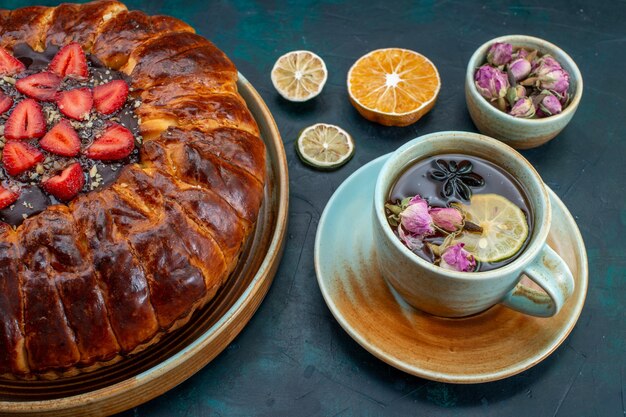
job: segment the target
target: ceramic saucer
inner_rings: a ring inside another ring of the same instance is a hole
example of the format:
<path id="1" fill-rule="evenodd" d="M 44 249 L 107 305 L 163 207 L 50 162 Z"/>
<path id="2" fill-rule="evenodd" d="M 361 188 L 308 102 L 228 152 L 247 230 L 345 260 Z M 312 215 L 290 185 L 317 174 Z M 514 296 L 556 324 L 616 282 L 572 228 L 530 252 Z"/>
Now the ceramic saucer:
<path id="1" fill-rule="evenodd" d="M 389 364 L 408 373 L 431 380 L 456 383 L 477 383 L 497 380 L 514 375 L 527 369 L 544 359 L 564 341 L 574 326 L 581 312 L 587 291 L 588 277 L 587 257 L 582 238 L 574 220 L 562 201 L 550 190 L 552 210 L 552 224 L 548 242 L 569 265 L 575 280 L 575 292 L 558 314 L 550 318 L 530 317 L 498 305 L 478 315 L 461 319 L 438 318 L 415 310 L 401 300 L 387 285 L 376 266 L 376 250 L 372 235 L 373 193 L 377 175 L 389 155 L 385 155 L 360 168 L 340 186 L 329 201 L 320 220 L 315 243 L 315 265 L 319 286 L 326 302 L 333 315 L 350 336 L 368 351 Z"/>

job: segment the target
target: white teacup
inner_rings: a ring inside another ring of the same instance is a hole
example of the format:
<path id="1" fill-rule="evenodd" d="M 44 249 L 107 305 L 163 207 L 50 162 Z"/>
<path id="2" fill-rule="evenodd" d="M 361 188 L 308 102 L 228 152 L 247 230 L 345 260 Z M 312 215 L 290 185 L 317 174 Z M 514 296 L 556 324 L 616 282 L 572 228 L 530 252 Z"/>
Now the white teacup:
<path id="1" fill-rule="evenodd" d="M 374 194 L 374 235 L 378 263 L 381 273 L 392 287 L 413 307 L 437 316 L 452 317 L 461 317 L 479 313 L 499 303 L 528 315 L 547 317 L 557 314 L 574 289 L 574 280 L 571 272 L 563 260 L 546 242 L 551 222 L 550 200 L 543 181 L 528 161 L 512 148 L 494 139 L 479 134 L 464 132 L 439 132 L 416 138 L 398 149 L 385 163 L 378 177 Z M 453 153 L 475 156 L 491 161 L 516 178 L 526 191 L 533 216 L 533 224 L 528 243 L 521 254 L 513 261 L 499 268 L 483 272 L 458 272 L 442 268 L 423 259 L 412 252 L 396 236 L 388 223 L 384 207 L 390 191 L 400 174 L 416 161 L 436 155 Z M 524 274 L 543 289 L 545 293 L 519 283 Z"/>

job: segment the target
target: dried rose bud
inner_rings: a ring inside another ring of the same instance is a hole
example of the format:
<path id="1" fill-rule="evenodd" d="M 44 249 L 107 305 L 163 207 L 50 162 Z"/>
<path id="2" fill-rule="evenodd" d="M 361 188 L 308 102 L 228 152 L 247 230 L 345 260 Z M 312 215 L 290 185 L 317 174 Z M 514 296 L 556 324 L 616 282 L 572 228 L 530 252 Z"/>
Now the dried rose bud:
<path id="1" fill-rule="evenodd" d="M 509 114 L 515 117 L 522 118 L 532 118 L 535 114 L 536 110 L 533 104 L 532 99 L 526 97 L 518 100 L 513 106 Z"/>
<path id="2" fill-rule="evenodd" d="M 548 54 L 544 55 L 535 61 L 538 67 L 543 65 L 555 68 L 562 68 L 561 64 L 553 57 L 551 55 Z"/>
<path id="3" fill-rule="evenodd" d="M 546 54 L 541 57 L 534 57 L 531 61 L 532 70 L 530 71 L 534 74 L 541 65 L 546 66 L 554 68 L 561 68 L 560 63 L 550 55 Z"/>
<path id="4" fill-rule="evenodd" d="M 544 55 L 543 57 L 537 60 L 537 65 L 534 74 L 538 81 L 539 87 L 543 89 L 553 90 L 554 91 L 561 94 L 565 93 L 569 87 L 569 73 L 561 67 L 561 65 L 554 58 L 549 55 Z"/>
<path id="5" fill-rule="evenodd" d="M 525 78 L 530 74 L 531 68 L 531 63 L 523 58 L 519 58 L 512 61 L 509 65 L 509 69 L 513 76 L 516 81 L 519 81 Z"/>
<path id="6" fill-rule="evenodd" d="M 489 65 L 483 65 L 476 70 L 475 77 L 475 85 L 481 95 L 490 101 L 494 101 L 505 96 L 509 87 L 509 81 L 506 73 Z"/>
<path id="7" fill-rule="evenodd" d="M 398 227 L 398 235 L 401 241 L 412 251 L 420 250 L 424 246 L 423 237 L 422 235 L 413 235 L 409 233 L 405 232 L 403 227 Z"/>
<path id="8" fill-rule="evenodd" d="M 515 89 L 517 97 L 521 98 L 527 96 L 527 92 L 526 87 L 523 86 L 518 84 L 518 85 L 515 86 Z"/>
<path id="9" fill-rule="evenodd" d="M 526 49 L 520 48 L 512 55 L 512 59 L 526 58 L 529 54 L 529 53 Z"/>
<path id="10" fill-rule="evenodd" d="M 444 230 L 448 232 L 455 232 L 459 230 L 463 227 L 464 219 L 463 214 L 458 210 L 454 208 L 432 208 L 429 212 L 435 225 L 439 228 Z"/>
<path id="11" fill-rule="evenodd" d="M 503 43 L 495 42 L 489 49 L 487 57 L 487 61 L 491 64 L 495 66 L 499 66 L 507 64 L 511 60 L 512 56 L 513 49 L 511 44 L 507 43 Z"/>
<path id="12" fill-rule="evenodd" d="M 539 105 L 540 110 L 546 115 L 554 115 L 562 112 L 562 106 L 558 98 L 553 95 L 546 95 L 542 100 Z"/>
<path id="13" fill-rule="evenodd" d="M 568 90 L 569 86 L 569 74 L 564 69 L 560 69 L 551 72 L 543 78 L 540 75 L 540 84 L 539 84 L 541 88 L 548 89 L 560 93 L 564 93 Z"/>
<path id="14" fill-rule="evenodd" d="M 433 220 L 428 211 L 428 203 L 418 195 L 409 200 L 409 204 L 400 214 L 400 224 L 405 231 L 414 236 L 423 236 L 435 233 L 434 232 Z"/>
<path id="15" fill-rule="evenodd" d="M 525 87 L 519 84 L 514 87 L 511 87 L 508 89 L 506 97 L 509 102 L 509 103 L 512 107 L 519 99 L 527 96 L 527 92 Z"/>
<path id="16" fill-rule="evenodd" d="M 445 269 L 463 272 L 473 272 L 476 267 L 476 261 L 473 255 L 464 249 L 464 243 L 459 243 L 454 245 L 453 245 L 446 248 L 441 256 L 440 266 Z"/>

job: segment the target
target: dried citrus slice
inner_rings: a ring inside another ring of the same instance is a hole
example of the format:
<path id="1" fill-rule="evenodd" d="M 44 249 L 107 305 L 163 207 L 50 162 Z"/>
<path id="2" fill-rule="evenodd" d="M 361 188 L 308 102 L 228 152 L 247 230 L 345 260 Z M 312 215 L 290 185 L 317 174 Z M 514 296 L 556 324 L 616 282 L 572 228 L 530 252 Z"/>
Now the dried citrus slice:
<path id="1" fill-rule="evenodd" d="M 318 123 L 303 130 L 298 139 L 296 145 L 297 152 L 300 158 L 306 163 L 318 169 L 334 169 L 344 164 L 351 158 L 354 153 L 355 148 L 353 139 L 346 131 L 337 126 L 328 124 Z"/>
<path id="2" fill-rule="evenodd" d="M 397 48 L 387 48 L 373 51 L 358 59 L 349 71 L 347 83 L 350 101 L 364 118 L 388 126 L 406 126 L 415 122 L 429 111 L 435 103 L 440 89 L 440 79 L 437 69 L 431 61 L 419 53 L 410 50 Z"/>
<path id="3" fill-rule="evenodd" d="M 281 96 L 288 100 L 298 102 L 306 101 L 318 95 L 322 90 L 327 78 L 327 71 L 325 63 L 319 56 L 312 52 L 303 50 L 289 52 L 278 58 L 271 72 L 271 79 L 275 88 Z"/>
<path id="4" fill-rule="evenodd" d="M 465 249 L 474 255 L 478 261 L 487 262 L 497 262 L 514 256 L 522 247 L 528 235 L 529 231 L 527 220 L 523 211 L 511 201 L 500 195 L 494 194 L 480 194 L 472 196 L 469 205 L 458 205 L 465 213 L 467 220 L 482 227 L 482 233 L 464 232 L 455 239 L 455 243 L 461 242 L 465 244 Z"/>

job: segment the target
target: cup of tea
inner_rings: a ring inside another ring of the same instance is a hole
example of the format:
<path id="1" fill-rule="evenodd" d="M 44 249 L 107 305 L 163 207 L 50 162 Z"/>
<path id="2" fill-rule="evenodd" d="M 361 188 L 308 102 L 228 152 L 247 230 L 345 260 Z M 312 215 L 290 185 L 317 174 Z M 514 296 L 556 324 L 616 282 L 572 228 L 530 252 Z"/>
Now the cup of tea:
<path id="1" fill-rule="evenodd" d="M 450 131 L 430 134 L 412 140 L 394 152 L 381 169 L 375 186 L 373 224 L 377 263 L 384 278 L 408 304 L 430 314 L 446 317 L 462 317 L 482 312 L 499 303 L 522 313 L 542 317 L 549 317 L 557 314 L 574 289 L 573 275 L 563 260 L 546 242 L 551 224 L 550 200 L 544 183 L 530 163 L 511 147 L 495 139 L 475 133 Z M 539 291 L 519 282 L 525 275 L 544 290 Z"/>

